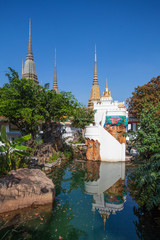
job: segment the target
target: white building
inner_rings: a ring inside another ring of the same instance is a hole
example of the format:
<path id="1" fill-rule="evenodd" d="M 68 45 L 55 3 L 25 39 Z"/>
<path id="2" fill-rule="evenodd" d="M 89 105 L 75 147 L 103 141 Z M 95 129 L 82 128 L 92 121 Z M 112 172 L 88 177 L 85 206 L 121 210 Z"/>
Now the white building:
<path id="1" fill-rule="evenodd" d="M 122 136 L 125 131 L 127 126 L 128 117 L 128 113 L 125 107 L 124 102 L 113 101 L 111 94 L 106 83 L 106 88 L 99 102 L 94 101 L 93 108 L 95 113 L 94 118 L 94 124 L 86 127 L 85 132 L 85 137 L 88 142 L 88 154 L 91 148 L 89 139 L 98 142 L 100 147 L 99 151 L 100 159 L 92 159 L 94 160 L 109 161 L 113 162 L 120 161 L 125 161 L 125 137 Z M 89 157 L 88 160 L 92 160 Z"/>

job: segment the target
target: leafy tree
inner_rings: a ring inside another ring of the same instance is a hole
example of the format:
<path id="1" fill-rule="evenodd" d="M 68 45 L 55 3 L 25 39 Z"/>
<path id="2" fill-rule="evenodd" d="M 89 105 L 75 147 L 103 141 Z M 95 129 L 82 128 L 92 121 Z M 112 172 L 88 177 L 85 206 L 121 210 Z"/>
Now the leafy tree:
<path id="1" fill-rule="evenodd" d="M 30 134 L 17 139 L 12 142 L 8 140 L 5 127 L 3 124 L 1 128 L 0 141 L 1 142 L 0 149 L 0 154 L 1 152 L 0 158 L 1 162 L 0 167 L 0 172 L 2 173 L 8 170 L 14 169 L 15 165 L 16 165 L 15 163 L 16 159 L 18 162 L 18 156 L 23 156 L 21 157 L 29 156 L 29 152 L 24 152 L 27 150 L 32 150 L 32 149 L 24 145 L 21 144 L 31 138 L 31 136 Z M 16 155 L 16 158 L 13 157 Z"/>
<path id="2" fill-rule="evenodd" d="M 129 113 L 139 118 L 140 114 L 145 105 L 145 107 L 148 111 L 149 113 L 151 105 L 152 106 L 156 106 L 160 101 L 160 76 L 156 77 L 158 78 L 152 78 L 148 83 L 141 86 L 136 87 L 134 92 L 132 92 L 132 96 L 125 101 L 128 103 L 128 107 Z"/>
<path id="3" fill-rule="evenodd" d="M 50 123 L 52 121 L 61 121 L 66 120 L 66 119 L 71 117 L 72 116 L 75 109 L 79 109 L 81 105 L 78 102 L 71 93 L 67 92 L 63 92 L 63 91 L 59 94 L 58 94 L 53 90 L 44 91 L 46 90 L 44 89 L 43 88 L 42 103 L 42 109 L 41 113 L 44 117 L 46 123 Z"/>
<path id="4" fill-rule="evenodd" d="M 140 116 L 140 121 L 138 130 L 134 134 L 134 145 L 138 150 L 140 154 L 140 161 L 137 168 L 129 177 L 129 185 L 131 189 L 131 193 L 140 206 L 142 206 L 149 211 L 159 206 L 160 202 L 160 115 L 159 111 L 160 107 L 160 103 L 155 106 L 151 106 L 149 113 L 147 108 L 143 110 Z"/>
<path id="5" fill-rule="evenodd" d="M 86 126 L 93 122 L 94 120 L 94 114 L 93 110 L 87 109 L 89 108 L 82 107 L 81 108 L 75 109 L 74 113 L 73 114 L 72 122 L 73 126 L 77 128 L 81 128 L 84 129 L 85 127 Z"/>
<path id="6" fill-rule="evenodd" d="M 39 121 L 44 119 L 40 112 L 41 108 L 41 101 L 43 92 L 42 90 L 43 88 L 35 83 L 33 80 L 19 79 L 14 70 L 11 69 L 11 72 L 9 76 L 8 74 L 9 79 L 9 83 L 5 84 L 4 87 L 0 89 L 0 114 L 8 118 L 9 122 L 18 127 L 18 128 L 21 132 L 24 135 L 30 133 L 31 133 L 33 138 L 34 138 L 38 130 L 39 122 Z"/>
<path id="7" fill-rule="evenodd" d="M 72 118 L 80 119 L 80 115 L 81 117 L 81 123 L 78 125 L 84 127 L 84 123 L 85 124 L 92 122 L 92 120 L 89 114 L 87 116 L 87 110 L 84 110 L 82 106 L 74 97 L 71 93 L 63 92 L 58 94 L 53 90 L 49 90 L 45 87 L 40 86 L 36 84 L 33 80 L 27 79 L 19 79 L 18 73 L 16 73 L 13 69 L 9 68 L 10 72 L 7 75 L 9 79 L 9 83 L 5 84 L 4 87 L 0 88 L 0 115 L 4 116 L 8 118 L 9 122 L 16 126 L 20 130 L 23 135 L 26 134 L 31 133 L 33 140 L 38 132 L 39 123 L 45 121 L 45 126 L 49 125 L 50 126 L 52 122 L 61 121 Z M 83 118 L 81 115 L 83 114 Z"/>
<path id="8" fill-rule="evenodd" d="M 9 68 L 8 66 L 9 72 L 5 74 L 7 76 L 9 80 L 9 82 L 11 82 L 15 79 L 19 79 L 19 75 L 18 72 L 17 72 L 13 69 L 10 67 Z"/>
<path id="9" fill-rule="evenodd" d="M 132 133 L 133 135 L 133 143 L 135 147 L 136 147 L 140 154 L 141 159 L 146 160 L 148 161 L 154 154 L 159 152 L 160 148 L 160 103 L 158 103 L 157 106 L 150 106 L 150 110 L 148 113 L 148 109 L 143 109 L 140 116 L 140 121 L 138 125 L 138 129 L 137 131 Z"/>
<path id="10" fill-rule="evenodd" d="M 84 130 L 85 126 L 86 126 L 93 122 L 94 120 L 94 111 L 84 107 L 80 107 L 82 108 L 75 109 L 74 114 L 73 112 L 72 125 L 77 128 L 82 128 L 82 135 L 84 138 Z"/>

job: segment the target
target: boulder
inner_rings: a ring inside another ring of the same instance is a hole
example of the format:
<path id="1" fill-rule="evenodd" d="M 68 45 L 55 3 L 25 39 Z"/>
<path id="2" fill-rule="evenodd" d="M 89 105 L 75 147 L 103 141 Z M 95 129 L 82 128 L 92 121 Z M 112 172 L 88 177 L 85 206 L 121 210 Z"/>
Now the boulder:
<path id="1" fill-rule="evenodd" d="M 100 151 L 100 142 L 99 144 L 98 140 L 95 140 L 87 138 L 86 137 L 85 142 L 87 146 L 87 150 L 86 155 L 87 160 L 93 160 L 98 161 L 96 160 L 101 160 Z"/>
<path id="2" fill-rule="evenodd" d="M 33 205 L 42 205 L 46 204 L 53 203 L 55 196 L 55 187 L 51 179 L 48 178 L 45 173 L 38 169 L 32 169 L 25 168 L 21 169 L 15 170 L 10 171 L 8 175 L 3 178 L 0 179 L 0 213 L 7 212 L 15 210 Z"/>
<path id="3" fill-rule="evenodd" d="M 42 164 L 47 163 L 52 157 L 55 152 L 55 150 L 53 146 L 53 144 L 49 143 L 43 143 L 37 146 L 34 154 L 37 159 L 38 159 L 38 163 L 39 165 Z"/>

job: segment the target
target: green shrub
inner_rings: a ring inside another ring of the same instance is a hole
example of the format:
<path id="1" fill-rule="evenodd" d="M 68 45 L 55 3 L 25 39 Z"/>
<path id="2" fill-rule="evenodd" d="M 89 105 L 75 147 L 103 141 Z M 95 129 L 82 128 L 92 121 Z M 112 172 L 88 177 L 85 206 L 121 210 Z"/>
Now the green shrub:
<path id="1" fill-rule="evenodd" d="M 57 151 L 59 152 L 55 152 L 52 156 L 53 157 L 49 157 L 49 161 L 47 162 L 51 163 L 55 161 L 59 158 L 61 157 L 61 152 Z"/>
<path id="2" fill-rule="evenodd" d="M 8 140 L 5 127 L 6 126 L 2 125 L 0 135 L 0 142 L 2 143 L 0 147 L 0 154 L 1 152 L 0 159 L 0 173 L 1 175 L 5 174 L 9 171 L 13 169 L 16 169 L 20 167 L 25 165 L 25 160 L 24 162 L 25 157 L 30 155 L 30 153 L 25 151 L 28 150 L 32 150 L 31 148 L 24 145 L 22 143 L 30 139 L 31 137 L 31 135 L 30 134 L 17 139 L 12 142 Z"/>
<path id="3" fill-rule="evenodd" d="M 73 155 L 74 154 L 70 151 L 64 151 L 64 155 L 67 160 L 71 160 Z"/>

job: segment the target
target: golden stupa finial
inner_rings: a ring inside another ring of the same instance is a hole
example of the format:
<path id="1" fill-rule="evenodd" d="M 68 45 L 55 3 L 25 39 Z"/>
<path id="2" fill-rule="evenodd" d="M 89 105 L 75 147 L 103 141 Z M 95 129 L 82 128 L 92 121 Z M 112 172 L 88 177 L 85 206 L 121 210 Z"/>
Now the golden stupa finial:
<path id="1" fill-rule="evenodd" d="M 111 98 L 111 93 L 108 88 L 107 78 L 106 81 L 106 87 L 104 93 L 103 91 L 103 96 L 101 97 L 108 99 L 106 98 Z"/>
<path id="2" fill-rule="evenodd" d="M 108 89 L 107 77 L 106 80 L 106 89 Z"/>
<path id="3" fill-rule="evenodd" d="M 106 221 L 109 217 L 109 214 L 105 213 L 100 213 L 101 216 L 103 220 L 104 226 L 104 230 L 105 232 L 105 227 Z"/>

